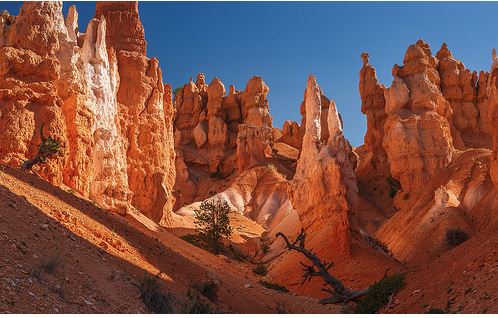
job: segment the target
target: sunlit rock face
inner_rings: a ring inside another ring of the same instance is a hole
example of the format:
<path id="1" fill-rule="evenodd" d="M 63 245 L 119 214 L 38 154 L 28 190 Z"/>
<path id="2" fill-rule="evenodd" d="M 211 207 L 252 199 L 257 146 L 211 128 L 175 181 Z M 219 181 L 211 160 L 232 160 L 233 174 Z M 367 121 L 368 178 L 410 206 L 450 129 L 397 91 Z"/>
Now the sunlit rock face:
<path id="1" fill-rule="evenodd" d="M 462 62 L 453 57 L 451 52 L 444 42 L 436 55 L 438 62 L 438 70 L 441 80 L 441 91 L 445 98 L 449 102 L 453 112 L 452 118 L 455 129 L 461 138 L 464 148 L 490 148 L 491 144 L 491 126 L 489 114 L 489 106 L 486 87 L 487 83 L 488 73 L 482 72 L 478 75 L 476 71 L 472 72 L 466 68 Z"/>
<path id="2" fill-rule="evenodd" d="M 322 94 L 314 76 L 309 76 L 305 95 L 304 106 L 306 115 L 304 126 L 305 131 L 300 156 L 297 163 L 296 172 L 290 188 L 290 200 L 310 238 L 309 246 L 320 249 L 329 249 L 339 254 L 347 255 L 350 251 L 349 215 L 358 203 L 358 190 L 351 160 L 352 150 L 342 132 L 342 124 L 334 101 L 329 101 L 326 125 L 322 122 Z M 322 128 L 324 124 L 327 128 L 328 140 L 322 140 Z"/>
<path id="3" fill-rule="evenodd" d="M 300 127 L 298 123 L 292 121 L 286 120 L 283 125 L 281 132 L 281 134 L 282 134 L 278 140 L 279 141 L 289 145 L 297 149 L 300 149 L 302 140 L 300 134 Z"/>
<path id="4" fill-rule="evenodd" d="M 204 74 L 199 73 L 194 84 L 192 80 L 181 88 L 177 88 L 174 100 L 175 110 L 175 144 L 177 155 L 176 168 L 183 173 L 177 175 L 175 188 L 177 201 L 175 209 L 179 208 L 186 204 L 209 197 L 214 193 L 222 189 L 224 179 L 258 165 L 266 165 L 273 154 L 273 130 L 267 97 L 269 89 L 261 77 L 255 76 L 249 80 L 244 91 L 238 91 L 231 84 L 227 93 L 224 84 L 216 77 L 207 85 Z"/>
<path id="5" fill-rule="evenodd" d="M 386 151 L 383 146 L 384 133 L 384 126 L 386 122 L 387 116 L 385 109 L 386 105 L 386 101 L 384 96 L 386 89 L 383 85 L 378 82 L 375 68 L 369 62 L 369 55 L 365 51 L 361 56 L 363 63 L 360 73 L 359 91 L 361 99 L 361 112 L 366 115 L 367 121 L 367 130 L 364 139 L 364 145 L 358 147 L 355 151 L 359 156 L 359 160 L 358 167 L 355 172 L 358 182 L 359 189 L 363 196 L 382 209 L 388 216 L 392 211 L 392 200 L 389 196 L 389 185 L 387 181 L 391 174 L 388 157 Z"/>
<path id="6" fill-rule="evenodd" d="M 62 150 L 60 155 L 38 168 L 43 177 L 56 184 L 66 184 L 103 207 L 122 212 L 134 207 L 157 222 L 166 222 L 174 201 L 171 193 L 175 176 L 172 122 L 173 112 L 170 90 L 168 86 L 169 102 L 165 95 L 165 90 L 157 60 L 146 58 L 143 27 L 139 20 L 137 3 L 98 3 L 96 17 L 89 22 L 85 33 L 79 33 L 77 9 L 73 6 L 64 20 L 61 2 L 26 2 L 22 7 L 18 17 L 1 17 L 1 47 L 0 98 L 2 102 L 0 124 L 5 134 L 0 152 L 0 161 L 17 167 L 26 158 L 33 157 L 40 142 L 40 127 L 45 136 L 49 135 L 60 141 Z"/>
<path id="7" fill-rule="evenodd" d="M 495 186 L 498 187 L 498 125 L 497 121 L 498 109 L 498 59 L 496 55 L 496 51 L 497 50 L 493 49 L 492 60 L 492 65 L 491 70 L 488 81 L 487 91 L 489 102 L 489 108 L 492 127 L 492 149 L 493 151 L 491 156 L 490 171 L 491 178 Z"/>
<path id="8" fill-rule="evenodd" d="M 415 44 L 410 46 L 405 55 L 402 66 L 395 65 L 393 69 L 394 79 L 391 86 L 385 90 L 386 110 L 387 117 L 384 127 L 383 146 L 388 156 L 391 173 L 394 178 L 400 181 L 402 189 L 398 194 L 403 192 L 413 194 L 419 192 L 427 182 L 451 161 L 454 151 L 452 133 L 452 113 L 450 105 L 439 90 L 440 81 L 436 60 L 431 54 L 429 46 L 424 42 L 420 40 Z"/>

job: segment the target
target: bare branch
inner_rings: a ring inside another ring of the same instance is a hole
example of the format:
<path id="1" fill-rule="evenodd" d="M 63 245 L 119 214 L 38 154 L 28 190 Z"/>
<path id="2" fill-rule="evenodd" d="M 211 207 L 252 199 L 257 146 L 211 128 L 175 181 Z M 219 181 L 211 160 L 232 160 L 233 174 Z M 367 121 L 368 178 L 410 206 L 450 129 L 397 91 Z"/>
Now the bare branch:
<path id="1" fill-rule="evenodd" d="M 366 294 L 367 290 L 355 291 L 350 290 L 345 287 L 342 282 L 330 274 L 328 271 L 334 264 L 332 261 L 329 263 L 324 262 L 313 253 L 313 251 L 305 248 L 305 241 L 306 235 L 303 228 L 295 239 L 294 243 L 290 243 L 289 239 L 281 232 L 276 233 L 276 237 L 281 236 L 284 240 L 288 249 L 298 251 L 311 261 L 313 264 L 307 265 L 302 262 L 299 262 L 303 268 L 303 281 L 300 283 L 303 284 L 307 281 L 311 281 L 312 277 L 316 276 L 320 276 L 326 285 L 330 286 L 332 288 L 324 288 L 323 290 L 334 295 L 333 297 L 322 299 L 320 303 L 325 304 L 340 303 L 340 302 L 344 303 L 353 300 Z"/>

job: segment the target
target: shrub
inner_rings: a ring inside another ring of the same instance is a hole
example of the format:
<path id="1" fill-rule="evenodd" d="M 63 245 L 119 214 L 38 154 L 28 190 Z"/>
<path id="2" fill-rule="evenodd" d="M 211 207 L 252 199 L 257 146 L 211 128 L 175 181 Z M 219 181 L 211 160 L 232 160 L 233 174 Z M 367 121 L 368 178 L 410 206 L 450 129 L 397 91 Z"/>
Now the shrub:
<path id="1" fill-rule="evenodd" d="M 54 273 L 61 262 L 61 257 L 58 255 L 52 255 L 54 256 L 49 256 L 41 259 L 39 264 L 38 264 L 34 267 L 30 273 L 30 275 L 40 281 L 43 272 L 50 274 Z"/>
<path id="2" fill-rule="evenodd" d="M 21 164 L 21 169 L 25 171 L 27 170 L 31 170 L 33 166 L 39 163 L 45 163 L 50 158 L 55 155 L 59 153 L 60 149 L 60 143 L 56 140 L 50 136 L 46 138 L 43 134 L 43 130 L 44 124 L 42 124 L 40 128 L 40 136 L 42 141 L 38 147 L 38 150 L 34 158 L 29 160 L 24 161 L 22 165 Z"/>
<path id="3" fill-rule="evenodd" d="M 187 314 L 212 314 L 213 312 L 211 308 L 208 304 L 204 302 L 198 292 L 194 289 L 190 289 L 187 293 L 186 298 L 183 304 L 182 313 Z"/>
<path id="4" fill-rule="evenodd" d="M 446 233 L 445 241 L 447 246 L 451 248 L 453 248 L 461 244 L 467 240 L 469 238 L 467 233 L 460 229 L 448 229 Z"/>
<path id="5" fill-rule="evenodd" d="M 284 286 L 271 282 L 262 280 L 258 282 L 266 288 L 276 290 L 280 292 L 283 292 L 286 293 L 290 291 Z"/>
<path id="6" fill-rule="evenodd" d="M 262 264 L 258 264 L 255 268 L 252 269 L 253 273 L 260 276 L 265 276 L 268 272 L 268 271 L 267 267 Z"/>
<path id="7" fill-rule="evenodd" d="M 187 234 L 180 237 L 181 239 L 195 246 L 202 248 L 204 248 L 202 241 L 199 237 L 198 235 L 192 234 Z"/>
<path id="8" fill-rule="evenodd" d="M 230 244 L 225 252 L 225 255 L 231 259 L 234 260 L 241 262 L 244 262 L 246 259 L 246 257 L 242 251 L 236 245 L 232 244 Z"/>
<path id="9" fill-rule="evenodd" d="M 389 302 L 389 297 L 404 287 L 405 281 L 404 276 L 398 273 L 397 275 L 385 277 L 369 287 L 366 295 L 358 301 L 357 305 L 354 312 L 357 314 L 372 314 L 376 313 Z"/>
<path id="10" fill-rule="evenodd" d="M 51 274 L 55 272 L 56 268 L 60 265 L 61 261 L 61 257 L 58 255 L 54 255 L 47 258 L 43 259 L 40 265 L 44 272 Z"/>
<path id="11" fill-rule="evenodd" d="M 261 249 L 263 253 L 264 254 L 266 255 L 269 251 L 270 247 L 268 243 L 266 242 L 264 242 L 261 247 Z"/>
<path id="12" fill-rule="evenodd" d="M 194 285 L 194 288 L 200 293 L 204 296 L 211 300 L 215 300 L 217 296 L 217 293 L 220 287 L 220 284 L 214 281 L 209 280 L 202 283 L 203 284 L 198 284 Z"/>
<path id="13" fill-rule="evenodd" d="M 391 198 L 395 198 L 394 197 L 399 190 L 401 190 L 401 186 L 400 182 L 396 179 L 390 176 L 386 179 L 390 190 L 389 191 L 389 195 Z"/>
<path id="14" fill-rule="evenodd" d="M 289 313 L 286 307 L 285 303 L 277 302 L 277 306 L 276 311 L 277 314 L 287 314 Z"/>
<path id="15" fill-rule="evenodd" d="M 171 296 L 161 291 L 158 283 L 159 275 L 153 276 L 147 274 L 141 281 L 138 286 L 140 293 L 141 298 L 146 307 L 152 312 L 157 314 L 166 313 L 172 313 L 173 309 L 171 304 L 172 300 Z"/>
<path id="16" fill-rule="evenodd" d="M 386 244 L 379 240 L 375 238 L 365 234 L 364 237 L 367 241 L 372 247 L 385 253 L 389 255 L 392 255 L 392 251 L 388 248 Z"/>
<path id="17" fill-rule="evenodd" d="M 426 314 L 446 314 L 449 313 L 445 310 L 438 308 L 431 308 L 424 313 Z"/>
<path id="18" fill-rule="evenodd" d="M 223 248 L 221 241 L 223 237 L 230 238 L 232 231 L 230 224 L 229 214 L 231 211 L 226 201 L 222 200 L 204 200 L 201 204 L 199 209 L 195 210 L 196 226 L 199 232 L 199 236 L 208 246 L 214 253 L 219 253 Z"/>

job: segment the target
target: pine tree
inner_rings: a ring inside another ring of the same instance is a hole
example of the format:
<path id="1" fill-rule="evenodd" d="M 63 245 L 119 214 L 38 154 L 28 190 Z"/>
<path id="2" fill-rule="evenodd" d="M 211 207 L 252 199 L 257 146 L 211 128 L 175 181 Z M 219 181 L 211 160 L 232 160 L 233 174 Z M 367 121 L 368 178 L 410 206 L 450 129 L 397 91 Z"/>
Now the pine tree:
<path id="1" fill-rule="evenodd" d="M 223 237 L 230 238 L 232 231 L 230 224 L 229 214 L 231 211 L 229 206 L 225 200 L 204 200 L 201 204 L 199 209 L 195 210 L 195 217 L 196 219 L 195 223 L 200 237 L 208 246 L 212 250 L 217 253 L 221 252 L 223 248 L 222 242 L 221 241 Z"/>

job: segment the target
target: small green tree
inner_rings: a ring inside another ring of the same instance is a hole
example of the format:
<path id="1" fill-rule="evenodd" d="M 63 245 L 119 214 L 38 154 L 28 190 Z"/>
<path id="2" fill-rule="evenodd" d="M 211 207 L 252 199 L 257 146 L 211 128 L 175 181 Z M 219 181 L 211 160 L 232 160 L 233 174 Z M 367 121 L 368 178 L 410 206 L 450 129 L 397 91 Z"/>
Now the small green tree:
<path id="1" fill-rule="evenodd" d="M 212 250 L 217 253 L 222 251 L 223 246 L 221 241 L 223 237 L 230 238 L 232 231 L 230 224 L 229 214 L 231 211 L 229 206 L 225 200 L 204 200 L 201 204 L 199 209 L 195 210 L 195 217 L 196 219 L 195 224 L 200 236 Z"/>
<path id="2" fill-rule="evenodd" d="M 60 149 L 60 143 L 56 140 L 50 136 L 45 138 L 43 131 L 44 124 L 42 124 L 40 128 L 40 132 L 41 142 L 38 148 L 38 152 L 33 159 L 27 160 L 22 164 L 21 169 L 24 170 L 31 170 L 34 165 L 40 163 L 44 163 L 51 157 L 59 153 Z"/>

